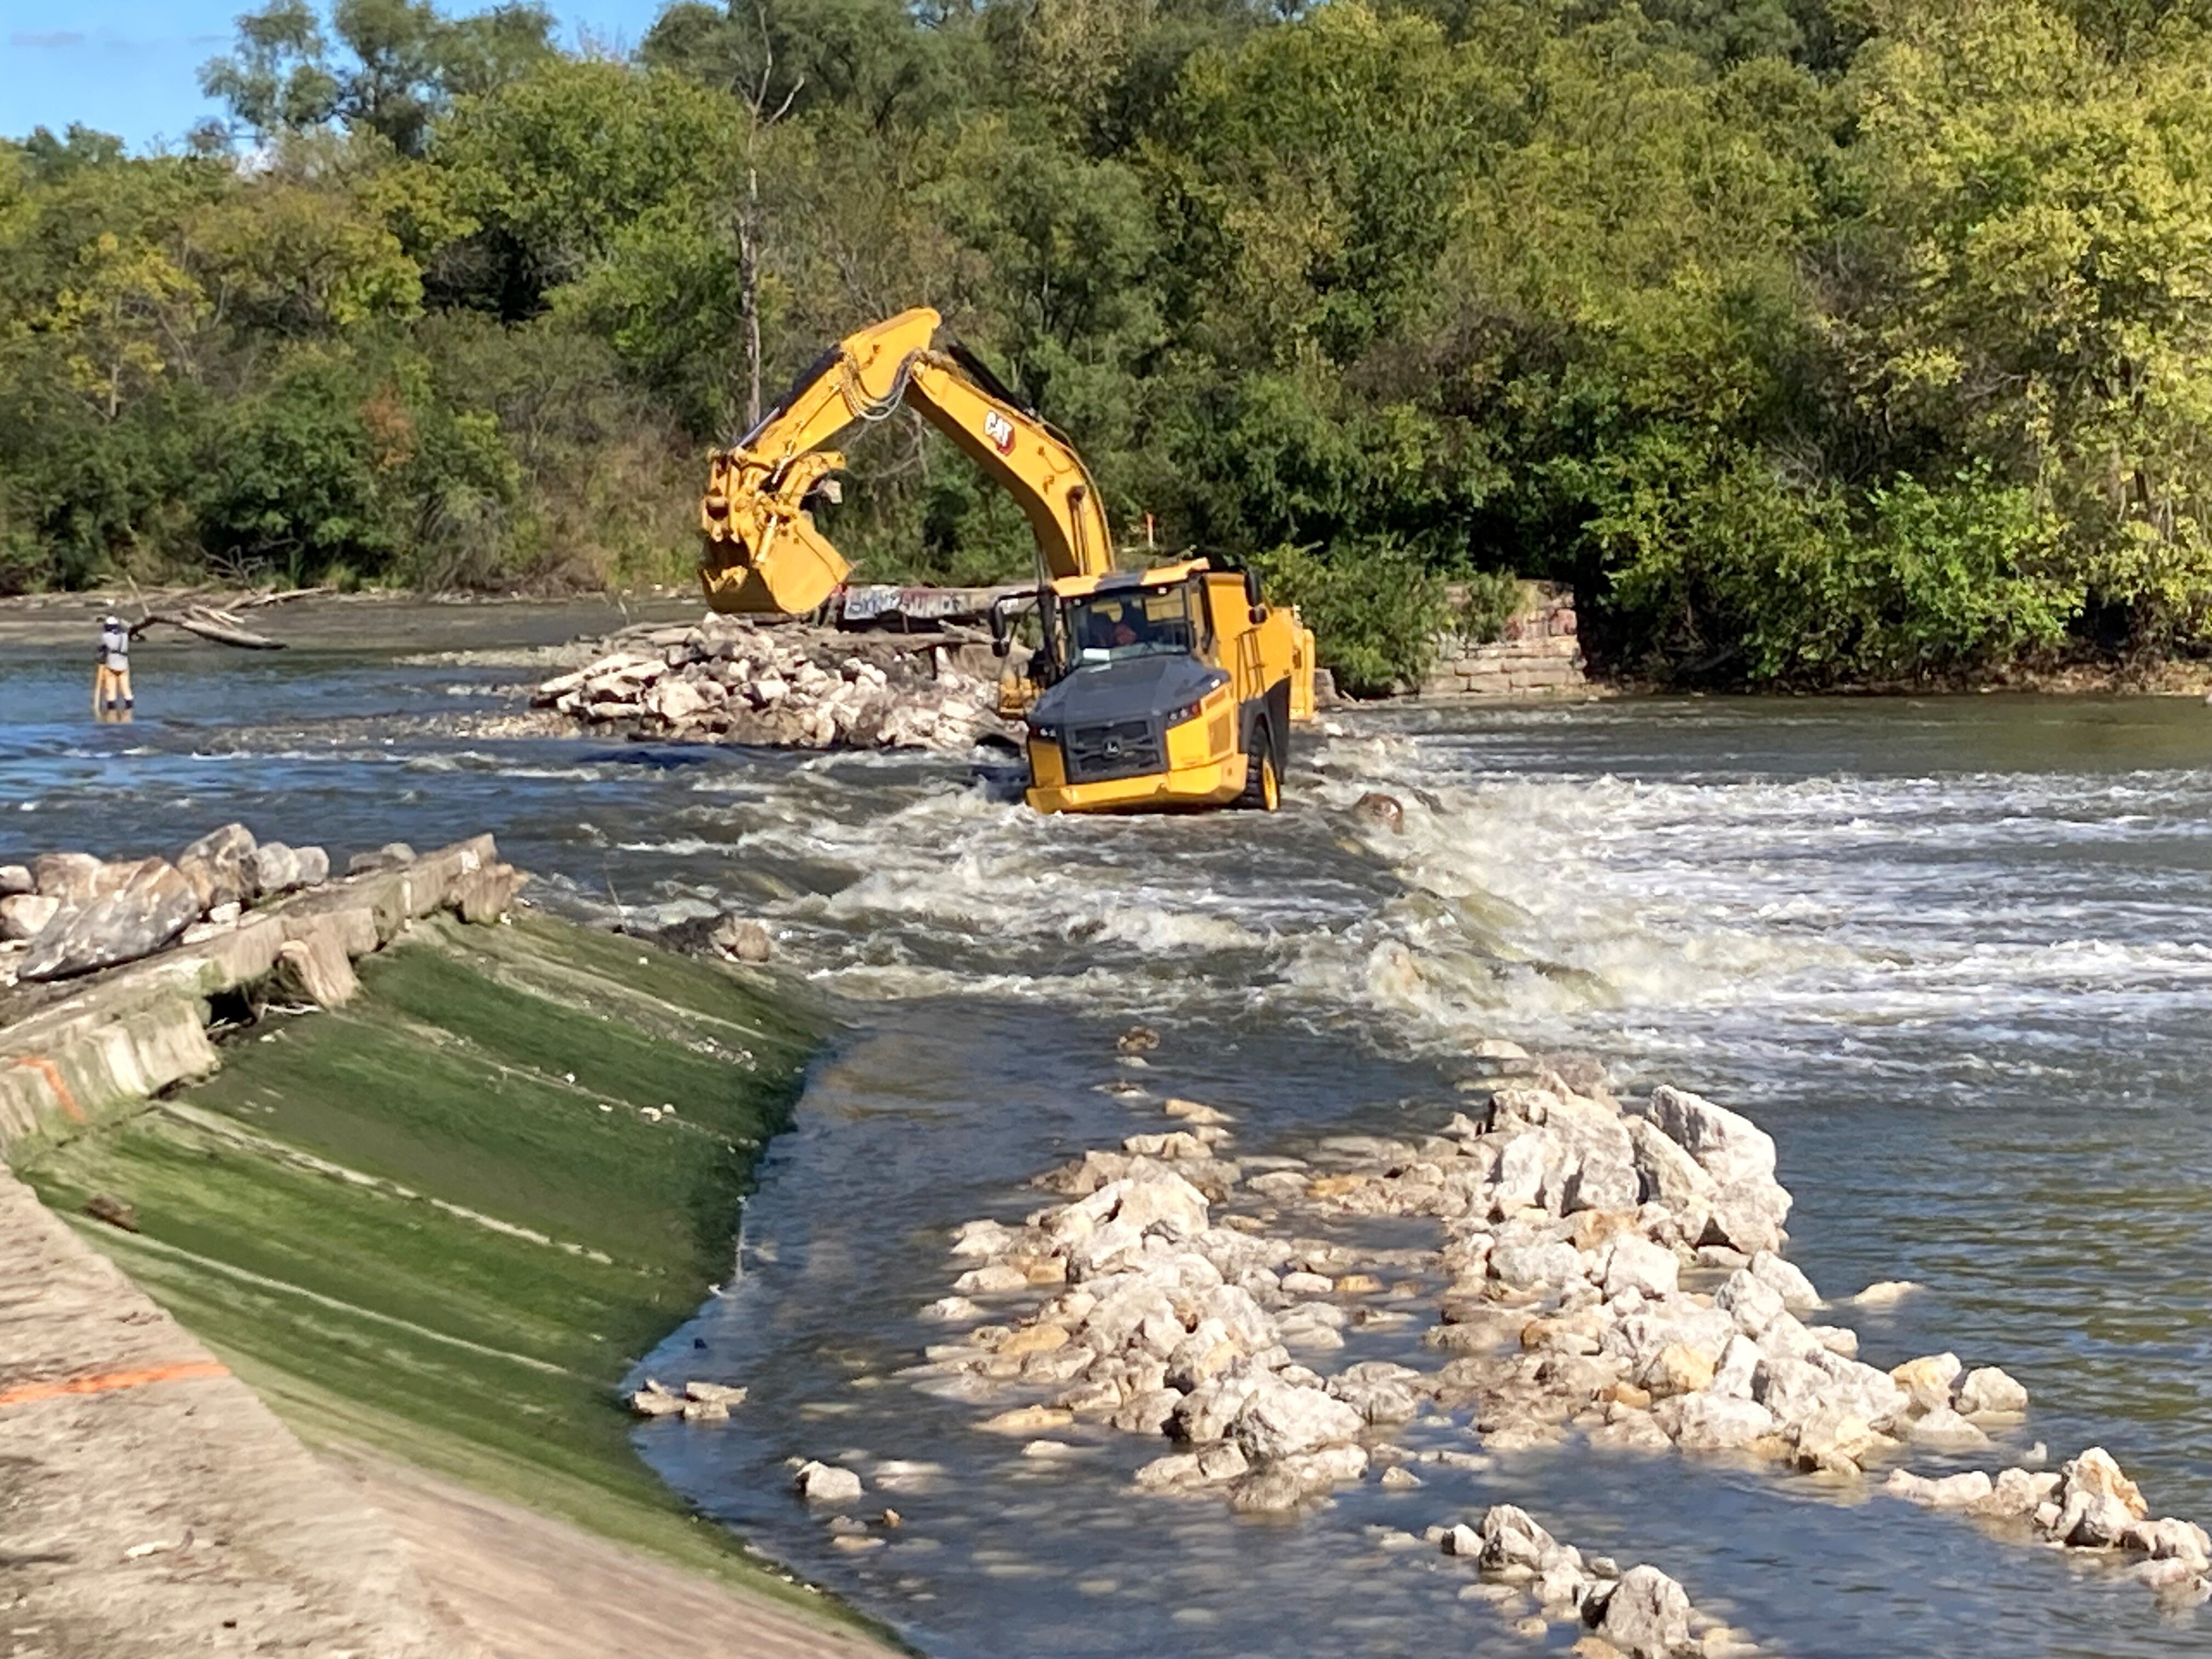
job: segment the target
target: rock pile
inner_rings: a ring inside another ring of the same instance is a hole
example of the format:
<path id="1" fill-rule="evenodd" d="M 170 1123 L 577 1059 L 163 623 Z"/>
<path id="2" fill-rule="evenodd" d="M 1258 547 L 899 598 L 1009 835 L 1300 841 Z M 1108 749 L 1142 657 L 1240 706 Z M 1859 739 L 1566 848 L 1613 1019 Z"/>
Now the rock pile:
<path id="1" fill-rule="evenodd" d="M 1987 1518 L 2026 1522 L 2033 1535 L 2053 1547 L 2135 1554 L 2144 1558 L 2135 1568 L 2136 1576 L 2162 1595 L 2195 1603 L 2212 1598 L 2212 1538 L 2196 1523 L 2171 1517 L 2153 1520 L 2140 1489 L 2103 1448 L 2091 1448 L 2053 1473 L 2008 1467 L 1994 1477 L 1978 1470 L 1932 1480 L 1900 1468 L 1893 1472 L 1883 1489 L 1890 1494 L 1927 1507 L 1954 1510 Z"/>
<path id="2" fill-rule="evenodd" d="M 159 857 L 108 861 L 79 852 L 45 853 L 26 866 L 0 866 L 0 984 L 61 980 L 139 959 L 178 941 L 189 942 L 234 924 L 254 903 L 321 884 L 330 878 L 330 861 L 323 848 L 258 842 L 244 826 L 234 823 L 212 831 L 184 848 L 173 861 Z"/>
<path id="3" fill-rule="evenodd" d="M 983 1316 L 975 1298 L 1048 1288 L 1054 1294 L 1036 1312 L 1010 1324 L 978 1326 L 960 1343 L 933 1346 L 915 1375 L 936 1392 L 981 1401 L 1013 1388 L 1044 1391 L 1044 1401 L 1001 1411 L 981 1424 L 993 1431 L 1036 1436 L 1084 1420 L 1170 1439 L 1177 1448 L 1138 1470 L 1136 1485 L 1158 1492 L 1221 1489 L 1239 1511 L 1285 1510 L 1365 1471 L 1370 1427 L 1412 1419 L 1428 1392 L 1410 1367 L 1370 1361 L 1326 1378 L 1291 1356 L 1340 1346 L 1345 1310 L 1325 1297 L 1334 1282 L 1310 1271 L 1335 1247 L 1269 1238 L 1214 1220 L 1212 1208 L 1243 1180 L 1240 1166 L 1216 1155 L 1230 1140 L 1228 1115 L 1194 1102 L 1169 1101 L 1166 1111 L 1183 1127 L 1129 1137 L 1119 1152 L 1095 1152 L 1041 1180 L 1070 1200 L 1035 1212 L 1019 1230 L 988 1219 L 962 1226 L 951 1245 L 954 1256 L 975 1262 L 927 1316 L 958 1322 Z"/>
<path id="4" fill-rule="evenodd" d="M 688 1382 L 681 1390 L 672 1390 L 649 1376 L 640 1388 L 627 1397 L 634 1413 L 647 1419 L 678 1417 L 689 1423 L 727 1421 L 732 1411 L 745 1401 L 749 1389 L 696 1379 Z"/>
<path id="5" fill-rule="evenodd" d="M 1423 1144 L 1372 1143 L 1341 1173 L 1273 1172 L 1255 1181 L 1276 1205 L 1340 1215 L 1434 1215 L 1443 1225 L 1443 1267 L 1452 1277 L 1428 1345 L 1456 1358 L 1433 1379 L 1442 1404 L 1472 1407 L 1488 1449 L 1508 1450 L 1557 1439 L 1575 1426 L 1600 1443 L 1747 1453 L 1846 1475 L 1910 1438 L 1981 1433 L 1950 1401 L 1860 1361 L 1852 1330 L 1806 1321 L 1821 1300 L 1807 1277 L 1780 1255 L 1791 1198 L 1776 1178 L 1773 1141 L 1746 1118 L 1683 1090 L 1656 1088 L 1645 1116 L 1625 1114 L 1594 1074 L 1569 1079 L 1557 1067 L 1497 1089 L 1479 1120 L 1462 1115 Z M 1984 1372 L 1968 1406 L 2026 1396 L 2001 1372 Z M 1688 1288 L 1686 1274 L 1716 1282 L 1709 1291 Z"/>
<path id="6" fill-rule="evenodd" d="M 909 748 L 964 752 L 986 733 L 1013 734 L 995 714 L 995 683 L 957 668 L 947 648 L 890 635 L 858 636 L 785 624 L 769 629 L 744 618 L 710 615 L 697 625 L 628 629 L 603 641 L 594 661 L 537 686 L 532 702 L 588 726 L 648 735 L 796 748 Z"/>
<path id="7" fill-rule="evenodd" d="M 1660 1086 L 1642 1115 L 1624 1111 L 1591 1063 L 1534 1060 L 1510 1043 L 1481 1045 L 1493 1079 L 1487 1102 L 1418 1142 L 1355 1135 L 1321 1139 L 1305 1158 L 1233 1153 L 1231 1116 L 1194 1101 L 1166 1100 L 1168 1126 L 1087 1153 L 1037 1179 L 1065 1200 L 1012 1223 L 981 1218 L 958 1227 L 950 1247 L 964 1270 L 925 1316 L 972 1327 L 907 1374 L 931 1393 L 997 1407 L 982 1429 L 1037 1437 L 1090 1424 L 1172 1443 L 1134 1474 L 1139 1490 L 1218 1494 L 1240 1512 L 1287 1510 L 1372 1473 L 1385 1487 L 1419 1487 L 1420 1465 L 1467 1466 L 1580 1431 L 1598 1446 L 1738 1454 L 1838 1480 L 1916 1449 L 1978 1448 L 2021 1418 L 2027 1392 L 2002 1370 L 1935 1353 L 1885 1370 L 1861 1361 L 1854 1330 L 1814 1321 L 1820 1292 L 1783 1255 L 1792 1199 L 1777 1179 L 1774 1142 L 1749 1119 L 1686 1091 Z M 1892 1475 L 1887 1490 L 1922 1503 L 2021 1519 L 2051 1542 L 2143 1555 L 2138 1572 L 2167 1594 L 2202 1599 L 2212 1555 L 2203 1530 L 2179 1520 L 2151 1521 L 2139 1493 L 2101 1450 L 2050 1474 Z M 1649 1656 L 1746 1651 L 1740 1637 L 1695 1617 L 1680 1588 L 1650 1568 L 1617 1575 L 1559 1545 L 1517 1510 L 1499 1508 L 1481 1526 L 1431 1528 L 1446 1553 L 1472 1555 L 1592 1626 L 1594 1651 Z M 1428 1284 L 1443 1287 L 1423 1344 L 1440 1356 L 1433 1370 L 1371 1358 L 1333 1366 L 1329 1358 L 1364 1329 L 1411 1325 Z M 1346 1243 L 1347 1218 L 1414 1216 L 1439 1224 L 1439 1248 L 1384 1249 Z M 1393 1444 L 1395 1426 L 1418 1420 L 1425 1430 L 1471 1427 L 1481 1452 Z M 1126 1081 L 1105 1087 L 1134 1105 L 1153 1097 Z M 1024 1451 L 1046 1456 L 1066 1447 L 1037 1438 Z"/>
<path id="8" fill-rule="evenodd" d="M 980 1399 L 1020 1384 L 1059 1390 L 1044 1401 L 1002 1412 L 985 1427 L 1039 1433 L 1087 1417 L 1179 1443 L 1137 1474 L 1139 1486 L 1174 1492 L 1220 1486 L 1238 1510 L 1284 1509 L 1405 1453 L 1370 1449 L 1375 1427 L 1411 1419 L 1431 1397 L 1445 1409 L 1470 1408 L 1486 1450 L 1517 1450 L 1582 1428 L 1598 1443 L 1748 1452 L 1844 1474 L 1909 1438 L 1979 1437 L 1949 1392 L 1959 1366 L 1947 1356 L 1885 1372 L 1858 1361 L 1854 1332 L 1802 1321 L 1820 1300 L 1808 1280 L 1778 1254 L 1791 1199 L 1776 1179 L 1773 1141 L 1748 1120 L 1685 1091 L 1656 1089 L 1647 1116 L 1626 1115 L 1590 1067 L 1571 1084 L 1556 1068 L 1495 1090 L 1480 1121 L 1462 1114 L 1421 1145 L 1340 1136 L 1316 1149 L 1346 1167 L 1328 1173 L 1297 1158 L 1268 1158 L 1257 1174 L 1226 1158 L 1227 1115 L 1190 1102 L 1167 1103 L 1181 1127 L 1128 1137 L 1120 1152 L 1094 1152 L 1040 1180 L 1071 1201 L 1032 1213 L 1019 1230 L 984 1219 L 960 1229 L 953 1254 L 976 1261 L 928 1312 L 945 1319 L 982 1319 L 975 1297 L 1055 1290 L 1036 1312 L 930 1349 L 923 1375 L 941 1390 Z M 1378 1271 L 1412 1267 L 1450 1277 L 1428 1346 L 1452 1357 L 1434 1375 L 1370 1360 L 1328 1376 L 1291 1357 L 1341 1349 L 1346 1327 L 1411 1317 L 1362 1303 L 1385 1288 Z M 1382 1254 L 1270 1233 L 1286 1209 L 1331 1217 L 1431 1215 L 1443 1225 L 1441 1251 Z M 1967 1403 L 2025 1399 L 2002 1372 L 1980 1372 Z M 1721 1281 L 1710 1294 L 1684 1288 L 1682 1274 L 1700 1270 Z M 1213 1205 L 1255 1201 L 1256 1213 L 1214 1217 Z"/>
<path id="9" fill-rule="evenodd" d="M 1733 1629 L 1693 1607 L 1683 1586 L 1658 1569 L 1639 1565 L 1622 1571 L 1613 1559 L 1560 1542 L 1518 1506 L 1494 1505 L 1477 1525 L 1437 1524 L 1425 1535 L 1447 1555 L 1474 1561 L 1485 1578 L 1474 1595 L 1510 1611 L 1532 1599 L 1540 1612 L 1521 1621 L 1526 1634 L 1540 1635 L 1553 1622 L 1578 1621 L 1595 1633 L 1575 1647 L 1585 1659 L 1747 1659 L 1758 1650 Z"/>

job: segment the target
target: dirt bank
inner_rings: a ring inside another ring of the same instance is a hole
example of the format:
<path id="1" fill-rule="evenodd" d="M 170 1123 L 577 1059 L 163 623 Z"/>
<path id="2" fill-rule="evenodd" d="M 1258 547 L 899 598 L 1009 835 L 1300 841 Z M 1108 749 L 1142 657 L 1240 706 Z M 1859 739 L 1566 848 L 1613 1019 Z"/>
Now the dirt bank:
<path id="1" fill-rule="evenodd" d="M 866 1636 L 752 1598 L 552 1519 L 430 1475 L 356 1444 L 327 1449 L 321 1461 L 368 1506 L 390 1519 L 435 1611 L 485 1659 L 617 1659 L 623 1656 L 690 1652 L 759 1659 L 840 1659 L 887 1651 Z"/>

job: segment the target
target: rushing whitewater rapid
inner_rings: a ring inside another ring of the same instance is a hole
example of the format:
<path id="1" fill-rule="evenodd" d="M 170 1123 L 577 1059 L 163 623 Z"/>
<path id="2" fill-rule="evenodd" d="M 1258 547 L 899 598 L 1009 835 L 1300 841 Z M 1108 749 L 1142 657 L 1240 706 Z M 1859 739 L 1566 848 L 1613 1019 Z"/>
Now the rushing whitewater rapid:
<path id="1" fill-rule="evenodd" d="M 1237 1115 L 1239 1152 L 1295 1152 L 1328 1133 L 1419 1133 L 1450 1116 L 1473 1043 L 1486 1036 L 1597 1056 L 1625 1092 L 1673 1080 L 1752 1115 L 1774 1134 L 1796 1204 L 1790 1255 L 1831 1295 L 1899 1277 L 1927 1287 L 1893 1309 L 1841 1313 L 1878 1364 L 1948 1348 L 2019 1376 L 2035 1402 L 2008 1456 L 2109 1446 L 2166 1514 L 2212 1517 L 2212 714 L 2193 703 L 1992 697 L 1918 701 L 1664 701 L 1350 715 L 1298 755 L 1283 814 L 1112 820 L 1036 818 L 960 763 L 880 756 L 793 757 L 489 736 L 525 674 L 468 660 L 303 651 L 286 661 L 155 660 L 136 726 L 94 730 L 78 717 L 76 672 L 0 656 L 0 849 L 163 848 L 227 817 L 338 850 L 492 830 L 547 902 L 637 926 L 731 909 L 769 921 L 780 952 L 847 1020 L 747 1210 L 742 1270 L 653 1363 L 750 1386 L 751 1401 L 728 1425 L 643 1429 L 640 1449 L 683 1493 L 939 1656 L 1411 1654 L 1530 1651 L 1496 1614 L 1376 1545 L 1380 1535 L 1511 1501 L 1589 1547 L 1662 1566 L 1770 1651 L 1836 1659 L 1887 1654 L 2128 1656 L 2212 1651 L 2212 1616 L 2172 1620 L 2115 1575 L 1901 1504 L 1719 1462 L 1555 1449 L 1423 1471 L 1419 1491 L 1353 1490 L 1297 1521 L 1262 1522 L 1128 1491 L 1136 1443 L 1045 1465 L 896 1376 L 941 1335 L 915 1312 L 949 1288 L 948 1228 L 969 1216 L 1017 1218 L 1042 1200 L 1027 1181 L 1058 1160 L 1156 1125 L 1104 1085 L 1208 1101 Z M 904 1517 L 887 1548 L 847 1552 L 787 1492 L 790 1457 L 850 1461 Z M 1147 1069 L 1121 1064 L 1114 1036 L 1134 1020 L 1162 1034 Z M 1402 836 L 1350 811 L 1377 788 L 1404 804 Z"/>

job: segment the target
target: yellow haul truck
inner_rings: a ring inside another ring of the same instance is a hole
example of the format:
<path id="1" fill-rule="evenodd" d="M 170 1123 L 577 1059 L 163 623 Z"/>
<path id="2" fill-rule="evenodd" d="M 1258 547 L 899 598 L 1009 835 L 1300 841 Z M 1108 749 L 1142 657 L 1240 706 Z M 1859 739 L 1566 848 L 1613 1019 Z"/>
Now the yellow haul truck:
<path id="1" fill-rule="evenodd" d="M 1027 721 L 1028 803 L 1039 811 L 1155 811 L 1241 804 L 1271 811 L 1279 806 L 1291 727 L 1314 713 L 1313 637 L 1290 608 L 1266 605 L 1255 576 L 1213 568 L 1202 557 L 1138 572 L 1116 572 L 1107 520 L 1095 485 L 1075 448 L 955 339 L 939 337 L 939 313 L 919 307 L 848 337 L 825 353 L 738 446 L 714 452 L 700 516 L 705 543 L 701 576 L 709 604 L 721 612 L 801 615 L 825 604 L 850 572 L 847 562 L 814 524 L 809 507 L 817 498 L 834 500 L 843 455 L 823 447 L 851 424 L 884 420 L 902 405 L 914 407 L 1020 501 L 1036 538 L 1040 570 L 1035 604 L 1042 637 L 1025 669 L 1002 680 L 1001 705 Z M 999 654 L 1011 653 L 1006 612 L 993 613 Z"/>

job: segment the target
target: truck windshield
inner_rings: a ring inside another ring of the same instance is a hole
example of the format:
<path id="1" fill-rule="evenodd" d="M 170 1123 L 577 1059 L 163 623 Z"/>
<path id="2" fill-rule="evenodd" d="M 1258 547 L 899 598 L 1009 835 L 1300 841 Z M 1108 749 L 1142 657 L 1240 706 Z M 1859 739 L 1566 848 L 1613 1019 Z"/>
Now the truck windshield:
<path id="1" fill-rule="evenodd" d="M 1129 589 L 1065 602 L 1061 608 L 1070 662 L 1076 665 L 1114 661 L 1158 653 L 1188 653 L 1199 649 L 1199 630 L 1192 611 L 1188 584 L 1161 589 Z"/>

